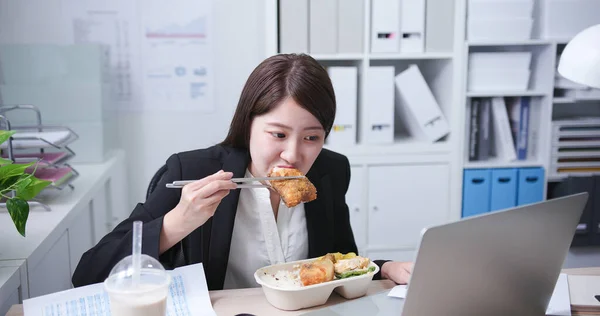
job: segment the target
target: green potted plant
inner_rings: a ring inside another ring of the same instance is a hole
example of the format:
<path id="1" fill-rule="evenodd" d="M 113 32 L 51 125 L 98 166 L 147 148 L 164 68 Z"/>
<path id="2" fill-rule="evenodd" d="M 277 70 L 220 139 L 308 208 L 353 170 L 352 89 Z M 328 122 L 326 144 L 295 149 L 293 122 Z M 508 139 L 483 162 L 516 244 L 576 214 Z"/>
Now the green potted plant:
<path id="1" fill-rule="evenodd" d="M 38 195 L 38 193 L 51 183 L 49 181 L 41 180 L 33 176 L 38 163 L 34 162 L 26 164 L 15 164 L 11 160 L 0 157 L 0 200 L 6 202 L 6 206 L 13 222 L 18 232 L 25 238 L 25 228 L 29 213 L 29 206 L 28 201 Z M 15 132 L 14 131 L 0 130 L 0 145 L 7 141 Z M 34 165 L 35 164 L 33 172 L 27 172 L 28 168 Z"/>

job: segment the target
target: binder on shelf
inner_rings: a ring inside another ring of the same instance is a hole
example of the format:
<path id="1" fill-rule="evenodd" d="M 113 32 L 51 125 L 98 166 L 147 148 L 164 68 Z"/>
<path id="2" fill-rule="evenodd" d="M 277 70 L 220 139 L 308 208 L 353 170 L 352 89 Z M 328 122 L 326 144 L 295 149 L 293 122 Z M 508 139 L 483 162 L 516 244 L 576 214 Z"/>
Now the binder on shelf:
<path id="1" fill-rule="evenodd" d="M 356 143 L 357 133 L 357 112 L 358 80 L 358 67 L 329 67 L 328 72 L 332 82 L 336 99 L 337 106 L 335 120 L 326 142 L 330 145 L 351 145 Z"/>
<path id="2" fill-rule="evenodd" d="M 400 97 L 401 105 L 408 108 L 414 117 L 419 129 L 424 132 L 425 136 L 429 141 L 434 142 L 445 136 L 449 133 L 449 126 L 447 121 L 417 65 L 413 64 L 395 77 L 395 83 Z"/>
<path id="3" fill-rule="evenodd" d="M 491 100 L 488 98 L 481 100 L 481 103 L 478 108 L 479 113 L 478 117 L 479 121 L 478 146 L 478 150 L 477 159 L 482 161 L 488 159 L 492 152 L 491 148 L 492 144 L 493 134 L 492 128 L 493 128 L 492 120 L 491 116 L 492 116 Z"/>
<path id="4" fill-rule="evenodd" d="M 517 159 L 512 133 L 504 98 L 500 97 L 496 97 L 492 99 L 492 116 L 493 120 L 494 140 L 496 156 L 504 161 L 513 161 Z"/>
<path id="5" fill-rule="evenodd" d="M 505 98 L 507 109 L 509 115 L 512 134 L 518 160 L 526 160 L 527 158 L 529 132 L 530 110 L 530 97 L 517 97 L 515 98 Z"/>
<path id="6" fill-rule="evenodd" d="M 371 33 L 371 53 L 395 53 L 399 52 L 400 38 L 400 0 L 372 0 Z"/>
<path id="7" fill-rule="evenodd" d="M 425 52 L 449 52 L 453 51 L 454 30 L 454 14 L 449 14 L 455 11 L 455 0 L 427 0 L 426 10 L 425 27 Z"/>
<path id="8" fill-rule="evenodd" d="M 535 167 L 533 168 L 520 168 L 518 174 L 518 182 L 517 205 L 521 205 L 533 203 L 541 201 L 544 199 L 543 193 L 544 193 L 545 182 L 544 175 L 544 169 L 540 167 Z"/>
<path id="9" fill-rule="evenodd" d="M 364 0 L 343 0 L 338 2 L 337 33 L 338 38 L 337 47 L 337 52 L 342 54 L 349 53 L 363 53 L 365 23 L 364 20 Z"/>
<path id="10" fill-rule="evenodd" d="M 491 176 L 491 187 L 490 210 L 491 211 L 506 209 L 517 205 L 517 190 L 518 170 L 515 168 L 499 168 L 497 169 L 492 169 Z"/>
<path id="11" fill-rule="evenodd" d="M 596 191 L 600 188 L 596 184 L 597 180 L 590 176 L 586 176 L 584 177 L 569 177 L 556 184 L 549 193 L 549 198 L 556 198 L 578 193 L 587 192 L 591 198 L 588 201 L 583 212 L 576 230 L 571 246 L 587 246 L 592 244 L 594 235 L 594 214 L 596 210 L 596 206 L 600 206 L 595 203 L 596 199 Z"/>
<path id="12" fill-rule="evenodd" d="M 338 14 L 337 9 L 337 0 L 310 0 L 309 5 L 309 51 L 313 54 L 333 54 L 337 53 L 337 18 Z"/>
<path id="13" fill-rule="evenodd" d="M 466 169 L 464 172 L 463 185 L 462 218 L 489 212 L 490 210 L 491 186 L 490 182 L 491 178 L 491 171 L 488 169 Z"/>
<path id="14" fill-rule="evenodd" d="M 394 142 L 394 78 L 395 68 L 391 66 L 368 67 L 366 78 L 366 105 L 369 110 L 365 112 L 366 121 L 364 134 L 366 143 L 373 144 L 389 144 Z"/>
<path id="15" fill-rule="evenodd" d="M 401 34 L 400 45 L 400 51 L 403 53 L 419 53 L 424 51 L 425 37 L 425 0 L 402 0 L 401 10 L 400 27 Z"/>
<path id="16" fill-rule="evenodd" d="M 468 152 L 469 161 L 477 161 L 479 158 L 479 134 L 481 133 L 480 128 L 479 111 L 481 104 L 482 99 L 478 98 L 472 98 L 470 103 L 469 112 L 469 154 Z"/>
<path id="17" fill-rule="evenodd" d="M 308 24 L 309 20 L 309 8 L 308 4 L 309 0 L 279 0 L 279 41 L 280 45 L 279 50 L 282 53 L 308 53 L 308 34 L 309 28 Z"/>

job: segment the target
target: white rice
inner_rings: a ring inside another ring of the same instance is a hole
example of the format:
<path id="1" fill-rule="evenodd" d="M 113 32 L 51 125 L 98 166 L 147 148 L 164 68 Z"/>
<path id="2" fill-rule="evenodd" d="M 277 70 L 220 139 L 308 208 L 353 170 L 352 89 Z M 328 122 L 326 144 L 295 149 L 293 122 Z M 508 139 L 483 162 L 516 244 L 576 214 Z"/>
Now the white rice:
<path id="1" fill-rule="evenodd" d="M 271 274 L 267 273 L 264 280 L 268 282 L 270 285 L 275 286 L 281 288 L 295 288 L 302 287 L 299 276 L 299 269 L 293 269 L 293 271 L 285 270 L 278 270 L 275 274 Z"/>

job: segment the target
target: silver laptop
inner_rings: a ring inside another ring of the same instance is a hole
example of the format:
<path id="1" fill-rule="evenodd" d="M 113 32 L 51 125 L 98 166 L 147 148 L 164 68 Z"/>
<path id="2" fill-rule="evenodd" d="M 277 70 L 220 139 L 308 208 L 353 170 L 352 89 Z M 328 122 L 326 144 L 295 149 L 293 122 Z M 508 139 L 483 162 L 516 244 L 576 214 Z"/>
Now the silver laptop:
<path id="1" fill-rule="evenodd" d="M 423 232 L 405 300 L 387 296 L 388 291 L 318 310 L 307 315 L 401 315 L 405 316 L 442 315 L 544 315 L 588 197 L 587 192 L 467 218 L 459 221 L 429 228 Z"/>

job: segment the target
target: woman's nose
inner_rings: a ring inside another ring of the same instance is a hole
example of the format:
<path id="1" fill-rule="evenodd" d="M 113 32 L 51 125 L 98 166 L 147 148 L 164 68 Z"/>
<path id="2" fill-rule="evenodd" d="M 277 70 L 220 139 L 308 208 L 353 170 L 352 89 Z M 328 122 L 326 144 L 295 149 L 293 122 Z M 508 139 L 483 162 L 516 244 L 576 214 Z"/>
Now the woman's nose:
<path id="1" fill-rule="evenodd" d="M 285 147 L 281 154 L 281 158 L 285 160 L 288 164 L 295 165 L 298 161 L 300 153 L 299 147 L 298 143 L 294 141 L 290 141 Z"/>

